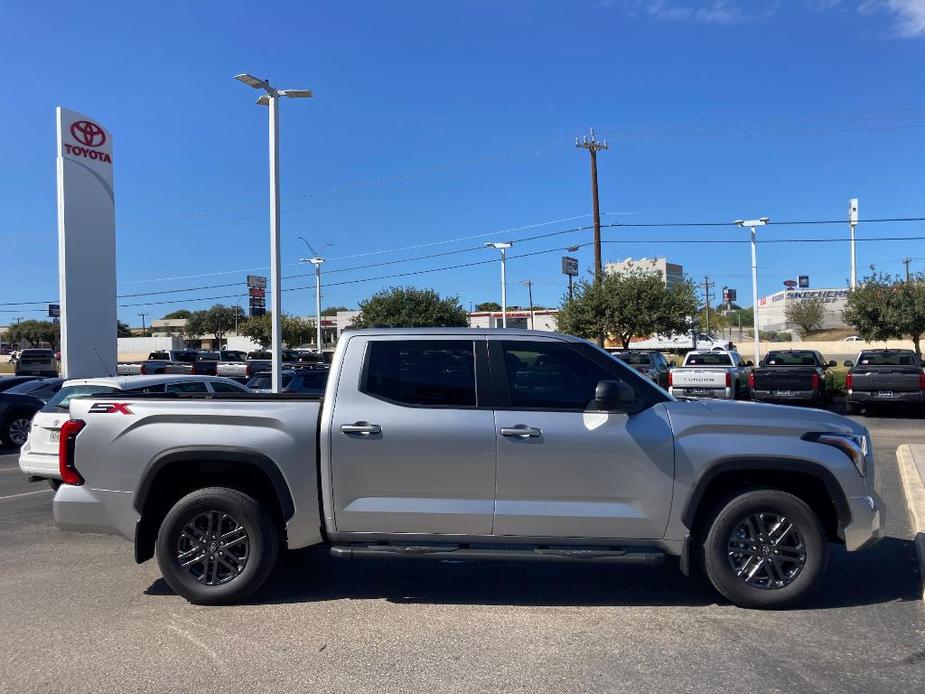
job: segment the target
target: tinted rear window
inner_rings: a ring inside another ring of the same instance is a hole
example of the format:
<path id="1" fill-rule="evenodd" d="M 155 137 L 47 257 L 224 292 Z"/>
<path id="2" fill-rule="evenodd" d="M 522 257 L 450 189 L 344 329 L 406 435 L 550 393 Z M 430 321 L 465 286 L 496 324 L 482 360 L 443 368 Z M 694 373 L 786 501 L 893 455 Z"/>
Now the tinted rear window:
<path id="1" fill-rule="evenodd" d="M 708 353 L 694 354 L 689 355 L 685 363 L 686 366 L 732 366 L 732 362 L 731 357 L 727 354 L 719 352 L 713 353 L 713 352 Z"/>
<path id="2" fill-rule="evenodd" d="M 916 366 L 917 364 L 914 353 L 910 352 L 862 352 L 859 357 L 858 362 L 859 365 L 870 366 L 889 365 L 894 366 Z"/>
<path id="3" fill-rule="evenodd" d="M 53 412 L 63 410 L 68 410 L 70 403 L 72 397 L 86 395 L 118 392 L 117 388 L 107 386 L 87 384 L 83 385 L 68 386 L 60 389 L 52 398 L 50 398 L 41 411 L 44 412 Z"/>
<path id="4" fill-rule="evenodd" d="M 248 388 L 255 389 L 270 389 L 272 384 L 270 371 L 265 373 L 255 376 L 248 381 L 246 385 Z M 282 379 L 283 389 L 292 381 L 292 375 L 282 374 Z"/>
<path id="5" fill-rule="evenodd" d="M 805 352 L 770 352 L 765 359 L 765 364 L 773 366 L 813 366 L 818 365 L 814 353 Z"/>
<path id="6" fill-rule="evenodd" d="M 396 403 L 415 406 L 450 407 L 472 407 L 476 405 L 474 348 L 472 340 L 413 340 L 409 341 L 375 341 L 368 343 L 365 374 L 362 392 Z"/>
<path id="7" fill-rule="evenodd" d="M 628 351 L 630 352 L 621 352 L 615 353 L 615 356 L 627 364 L 636 365 L 643 365 L 647 366 L 651 365 L 651 358 L 648 353 L 636 352 Z"/>

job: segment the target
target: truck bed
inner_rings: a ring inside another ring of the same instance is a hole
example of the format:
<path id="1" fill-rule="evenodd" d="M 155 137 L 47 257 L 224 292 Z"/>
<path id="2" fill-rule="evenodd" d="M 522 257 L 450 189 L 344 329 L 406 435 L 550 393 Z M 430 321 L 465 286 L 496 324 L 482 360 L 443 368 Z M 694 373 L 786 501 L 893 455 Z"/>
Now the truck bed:
<path id="1" fill-rule="evenodd" d="M 73 399 L 70 406 L 71 417 L 89 423 L 76 441 L 75 453 L 85 484 L 78 486 L 64 485 L 59 492 L 61 502 L 101 503 L 120 535 L 133 540 L 139 515 L 137 508 L 142 481 L 149 471 L 166 464 L 181 464 L 213 455 L 216 465 L 221 465 L 221 450 L 233 450 L 251 456 L 254 462 L 274 461 L 294 499 L 302 501 L 301 505 L 294 503 L 285 521 L 290 548 L 319 543 L 321 522 L 318 500 L 317 434 L 322 398 L 303 394 L 192 393 L 127 395 L 118 393 Z M 132 415 L 127 417 L 118 410 L 107 413 L 105 405 L 111 402 L 122 404 Z M 92 451 L 107 451 L 106 456 L 94 456 Z"/>

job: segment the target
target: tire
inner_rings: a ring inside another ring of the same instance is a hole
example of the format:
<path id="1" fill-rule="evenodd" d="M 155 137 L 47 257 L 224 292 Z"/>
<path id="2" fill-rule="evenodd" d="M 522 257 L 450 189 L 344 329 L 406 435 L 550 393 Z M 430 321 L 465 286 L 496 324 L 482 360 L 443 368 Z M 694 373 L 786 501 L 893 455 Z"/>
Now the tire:
<path id="1" fill-rule="evenodd" d="M 31 425 L 32 415 L 28 415 L 20 412 L 21 413 L 13 413 L 7 420 L 0 431 L 0 439 L 12 446 L 21 447 L 27 440 Z"/>
<path id="2" fill-rule="evenodd" d="M 859 404 L 855 403 L 848 402 L 846 406 L 846 410 L 847 414 L 854 415 L 859 415 L 862 409 Z"/>
<path id="3" fill-rule="evenodd" d="M 745 492 L 728 499 L 717 508 L 703 545 L 704 570 L 713 587 L 735 605 L 746 608 L 771 609 L 791 607 L 806 599 L 818 586 L 823 576 L 828 558 L 828 543 L 823 529 L 817 517 L 806 503 L 792 494 L 776 489 L 760 489 Z M 743 550 L 734 553 L 730 548 Z"/>
<path id="4" fill-rule="evenodd" d="M 222 487 L 210 487 L 197 490 L 180 499 L 165 516 L 157 534 L 156 555 L 161 572 L 169 586 L 177 593 L 193 603 L 207 605 L 224 605 L 243 600 L 258 590 L 275 568 L 279 549 L 279 529 L 270 512 L 252 497 L 238 490 Z M 226 544 L 220 543 L 224 535 Z"/>
<path id="5" fill-rule="evenodd" d="M 47 481 L 52 490 L 56 492 L 61 485 L 62 485 L 62 481 L 57 479 L 47 479 Z"/>

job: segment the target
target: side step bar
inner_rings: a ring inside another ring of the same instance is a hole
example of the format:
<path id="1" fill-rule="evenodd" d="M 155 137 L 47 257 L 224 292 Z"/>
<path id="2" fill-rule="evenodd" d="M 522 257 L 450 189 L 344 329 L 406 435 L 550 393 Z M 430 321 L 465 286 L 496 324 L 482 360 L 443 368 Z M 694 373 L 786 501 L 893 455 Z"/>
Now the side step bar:
<path id="1" fill-rule="evenodd" d="M 550 546 L 515 548 L 509 545 L 495 547 L 488 545 L 420 544 L 368 544 L 357 543 L 331 546 L 330 555 L 339 558 L 404 557 L 420 557 L 456 560 L 537 560 L 541 561 L 572 560 L 596 563 L 613 563 L 655 565 L 664 562 L 666 554 L 655 548 L 625 548 Z"/>

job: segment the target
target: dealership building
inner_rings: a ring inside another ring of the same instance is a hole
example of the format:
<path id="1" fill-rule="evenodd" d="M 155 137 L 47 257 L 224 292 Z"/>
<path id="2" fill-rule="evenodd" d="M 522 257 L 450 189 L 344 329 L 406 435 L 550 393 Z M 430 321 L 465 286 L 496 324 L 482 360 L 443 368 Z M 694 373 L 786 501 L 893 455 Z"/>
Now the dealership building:
<path id="1" fill-rule="evenodd" d="M 825 314 L 821 328 L 826 329 L 849 327 L 842 320 L 842 313 L 845 308 L 849 289 L 845 288 L 836 288 L 832 289 L 801 289 L 785 290 L 759 299 L 757 316 L 760 331 L 777 331 L 795 328 L 786 318 L 786 308 L 793 303 L 811 300 L 822 300 L 824 304 Z"/>
<path id="2" fill-rule="evenodd" d="M 635 271 L 654 272 L 660 273 L 667 287 L 684 281 L 683 265 L 668 262 L 663 256 L 657 258 L 642 258 L 636 259 L 630 258 L 620 261 L 606 263 L 605 272 L 616 274 Z"/>

